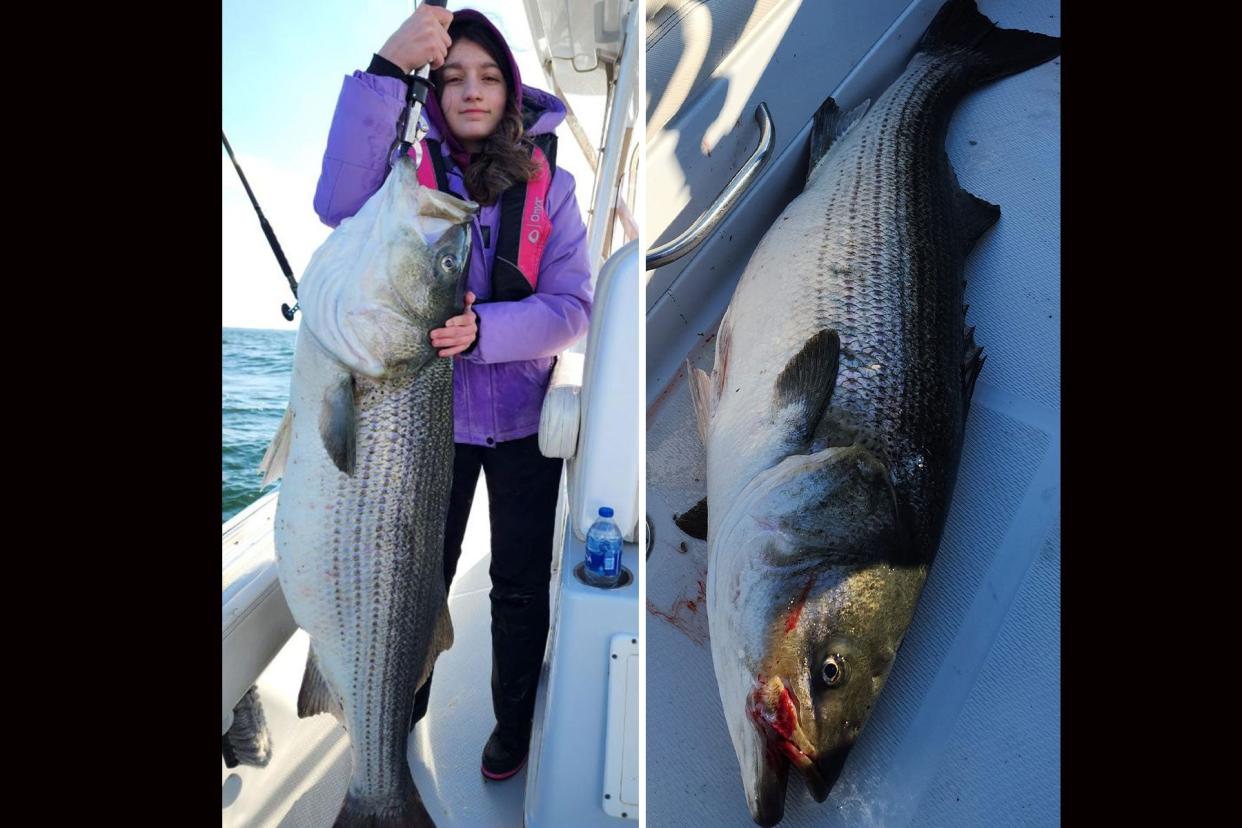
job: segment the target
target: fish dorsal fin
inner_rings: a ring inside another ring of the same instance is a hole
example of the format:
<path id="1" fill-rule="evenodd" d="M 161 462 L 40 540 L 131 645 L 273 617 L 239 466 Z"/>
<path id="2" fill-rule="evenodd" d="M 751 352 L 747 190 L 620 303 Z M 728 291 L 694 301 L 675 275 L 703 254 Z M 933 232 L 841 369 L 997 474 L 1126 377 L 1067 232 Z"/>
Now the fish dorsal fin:
<path id="1" fill-rule="evenodd" d="M 355 467 L 356 455 L 357 416 L 355 397 L 355 381 L 353 375 L 346 375 L 338 382 L 331 385 L 325 393 L 319 423 L 320 435 L 325 449 L 335 466 L 346 475 L 352 476 Z"/>
<path id="2" fill-rule="evenodd" d="M 998 205 L 988 202 L 959 187 L 956 193 L 955 208 L 961 235 L 963 256 L 970 252 L 984 233 L 998 221 L 1002 211 Z"/>
<path id="3" fill-rule="evenodd" d="M 830 147 L 854 127 L 866 115 L 871 99 L 867 99 L 849 111 L 843 113 L 833 98 L 829 96 L 815 113 L 810 140 L 808 171 L 808 183 L 814 176 Z"/>
<path id="4" fill-rule="evenodd" d="M 330 713 L 344 725 L 344 715 L 342 705 L 335 691 L 323 675 L 320 668 L 313 641 L 308 651 L 305 670 L 297 701 L 297 714 L 299 718 L 306 718 L 322 713 Z"/>
<path id="5" fill-rule="evenodd" d="M 292 440 L 292 429 L 293 415 L 291 407 L 287 407 L 273 439 L 260 463 L 259 471 L 263 474 L 260 488 L 266 487 L 282 476 L 285 468 Z"/>
<path id="6" fill-rule="evenodd" d="M 804 424 L 801 439 L 809 437 L 822 417 L 833 392 L 839 364 L 840 341 L 838 333 L 831 329 L 823 329 L 810 338 L 798 353 L 786 365 L 777 378 L 775 390 L 775 408 L 780 409 L 797 404 L 803 405 Z"/>

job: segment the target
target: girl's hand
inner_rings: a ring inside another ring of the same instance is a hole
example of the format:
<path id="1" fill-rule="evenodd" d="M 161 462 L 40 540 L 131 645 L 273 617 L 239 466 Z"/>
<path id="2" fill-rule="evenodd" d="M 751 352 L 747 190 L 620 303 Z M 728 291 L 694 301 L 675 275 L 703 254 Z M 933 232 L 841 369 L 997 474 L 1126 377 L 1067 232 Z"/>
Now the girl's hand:
<path id="1" fill-rule="evenodd" d="M 452 357 L 467 350 L 478 336 L 477 317 L 471 308 L 476 298 L 475 293 L 467 291 L 465 298 L 465 307 L 462 314 L 448 319 L 444 327 L 430 331 L 430 338 L 440 357 Z"/>
<path id="2" fill-rule="evenodd" d="M 451 43 L 447 29 L 454 15 L 446 9 L 424 3 L 392 34 L 377 54 L 396 65 L 409 74 L 429 63 L 432 69 L 438 68 L 444 61 Z"/>

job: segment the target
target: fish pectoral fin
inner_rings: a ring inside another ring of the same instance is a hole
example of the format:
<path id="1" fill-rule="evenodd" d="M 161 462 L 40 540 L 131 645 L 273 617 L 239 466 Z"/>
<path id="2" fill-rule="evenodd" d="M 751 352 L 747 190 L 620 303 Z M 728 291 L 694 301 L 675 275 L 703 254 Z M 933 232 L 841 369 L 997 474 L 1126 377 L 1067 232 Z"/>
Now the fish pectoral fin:
<path id="1" fill-rule="evenodd" d="M 997 222 L 1002 212 L 998 205 L 988 202 L 959 187 L 956 194 L 955 209 L 961 234 L 962 254 L 964 256 L 971 251 L 983 234 Z"/>
<path id="2" fill-rule="evenodd" d="M 812 336 L 782 370 L 776 381 L 775 396 L 775 407 L 779 409 L 796 404 L 804 405 L 804 430 L 798 439 L 805 440 L 813 433 L 825 410 L 832 395 L 839 365 L 840 340 L 836 330 L 824 329 Z"/>
<path id="3" fill-rule="evenodd" d="M 828 97 L 821 105 L 814 115 L 809 151 L 808 182 L 812 179 L 831 146 L 847 133 L 862 120 L 870 105 L 870 99 L 866 99 L 860 104 L 847 112 L 842 112 L 833 97 Z"/>
<path id="4" fill-rule="evenodd" d="M 259 471 L 263 476 L 260 484 L 261 488 L 268 486 L 282 476 L 285 468 L 292 440 L 292 431 L 293 413 L 291 407 L 287 407 L 275 435 L 260 464 Z"/>
<path id="5" fill-rule="evenodd" d="M 329 388 L 325 394 L 319 422 L 320 435 L 326 452 L 338 469 L 351 477 L 355 469 L 356 454 L 357 418 L 355 396 L 355 381 L 352 375 L 348 375 Z"/>
<path id="6" fill-rule="evenodd" d="M 299 718 L 307 718 L 322 713 L 331 713 L 343 726 L 345 722 L 342 705 L 335 691 L 323 675 L 320 669 L 314 647 L 313 641 L 308 652 L 306 667 L 297 700 L 297 714 Z"/>
<path id="7" fill-rule="evenodd" d="M 706 448 L 708 431 L 712 415 L 715 408 L 716 398 L 711 377 L 704 371 L 691 365 L 687 359 L 687 367 L 690 395 L 696 418 L 698 431 L 702 445 Z"/>
<path id="8" fill-rule="evenodd" d="M 688 510 L 673 517 L 674 522 L 681 531 L 690 536 L 700 540 L 707 540 L 708 521 L 707 498 L 704 497 Z"/>

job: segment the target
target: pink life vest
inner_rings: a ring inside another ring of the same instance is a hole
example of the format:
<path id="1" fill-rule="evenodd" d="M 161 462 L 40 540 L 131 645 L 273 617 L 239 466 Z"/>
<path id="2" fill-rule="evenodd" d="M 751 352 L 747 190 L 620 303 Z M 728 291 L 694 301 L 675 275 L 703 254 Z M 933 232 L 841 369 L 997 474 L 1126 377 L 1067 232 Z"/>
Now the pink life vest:
<path id="1" fill-rule="evenodd" d="M 513 185 L 502 194 L 500 201 L 499 238 L 495 240 L 496 253 L 491 276 L 492 291 L 488 301 L 516 301 L 535 293 L 543 254 L 553 228 L 548 212 L 547 199 L 555 169 L 556 134 L 533 136 L 532 158 L 538 168 L 530 180 Z M 451 193 L 439 141 L 423 139 L 418 178 L 423 186 Z"/>

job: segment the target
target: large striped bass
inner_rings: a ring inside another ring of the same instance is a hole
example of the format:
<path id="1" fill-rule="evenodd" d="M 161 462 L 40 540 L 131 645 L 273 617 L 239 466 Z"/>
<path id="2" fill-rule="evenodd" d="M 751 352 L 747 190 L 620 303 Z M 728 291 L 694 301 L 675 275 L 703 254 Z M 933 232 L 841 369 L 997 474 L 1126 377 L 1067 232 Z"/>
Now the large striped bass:
<path id="1" fill-rule="evenodd" d="M 999 218 L 1000 209 L 961 189 L 943 148 L 950 115 L 971 89 L 1043 63 L 1059 53 L 1059 38 L 995 27 L 970 0 L 951 0 L 940 9 L 903 73 L 876 102 L 843 114 L 830 97 L 814 118 L 808 183 L 757 245 L 719 328 L 713 373 L 691 372 L 691 390 L 706 451 L 708 570 L 706 593 L 714 669 L 751 816 L 762 826 L 781 820 L 789 765 L 801 770 L 816 801 L 827 798 L 893 664 L 938 547 L 957 473 L 969 400 L 984 357 L 965 324 L 963 264 L 976 241 Z"/>
<path id="2" fill-rule="evenodd" d="M 298 292 L 303 315 L 295 351 L 289 408 L 264 461 L 265 482 L 284 472 L 274 527 L 280 581 L 293 618 L 310 636 L 311 648 L 298 704 L 299 716 L 334 712 L 349 734 L 354 770 L 336 826 L 432 826 L 406 761 L 408 729 L 415 694 L 452 638 L 443 574 L 443 535 L 454 464 L 452 361 L 438 357 L 427 335 L 461 310 L 473 204 L 419 185 L 413 161 L 403 155 L 379 191 L 351 218 L 344 221 L 313 256 Z"/>

